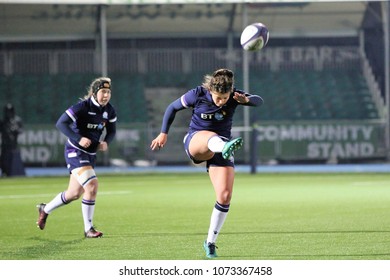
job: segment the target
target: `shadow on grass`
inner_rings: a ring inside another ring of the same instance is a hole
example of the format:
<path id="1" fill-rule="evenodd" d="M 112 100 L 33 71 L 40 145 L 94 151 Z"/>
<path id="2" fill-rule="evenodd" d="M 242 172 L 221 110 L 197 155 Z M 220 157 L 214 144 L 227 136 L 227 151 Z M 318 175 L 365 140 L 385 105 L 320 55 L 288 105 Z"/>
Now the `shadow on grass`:
<path id="1" fill-rule="evenodd" d="M 31 242 L 38 242 L 38 244 L 31 246 L 25 247 L 21 247 L 12 251 L 1 252 L 0 259 L 17 260 L 42 260 L 51 259 L 51 256 L 57 256 L 59 251 L 63 252 L 74 245 L 76 245 L 84 241 L 85 238 L 79 238 L 77 239 L 64 241 L 60 240 L 54 240 L 38 237 L 32 237 L 28 239 Z"/>
<path id="2" fill-rule="evenodd" d="M 280 236 L 285 239 L 286 245 L 291 241 L 289 241 L 282 236 L 294 235 L 292 242 L 296 244 L 299 243 L 299 235 L 304 239 L 311 235 L 351 235 L 351 238 L 359 234 L 376 235 L 389 234 L 390 230 L 333 230 L 309 231 L 305 231 L 238 231 L 222 232 L 219 239 L 222 244 L 221 249 L 220 259 L 233 260 L 258 259 L 267 260 L 317 260 L 374 259 L 390 259 L 390 254 L 385 246 L 381 252 L 370 251 L 364 252 L 352 248 L 349 252 L 347 251 L 342 252 L 328 248 L 326 246 L 316 252 L 308 247 L 300 249 L 296 248 L 292 251 L 286 250 L 279 251 L 267 247 L 276 245 L 270 236 Z M 31 237 L 23 241 L 34 245 L 23 247 L 23 245 L 15 246 L 13 250 L 4 251 L 0 252 L 0 259 L 17 260 L 41 260 L 56 259 L 56 256 L 62 255 L 61 259 L 64 259 L 64 252 L 71 251 L 87 239 L 78 237 L 71 240 L 55 240 L 39 237 Z M 196 239 L 203 240 L 207 233 L 203 232 L 148 232 L 144 233 L 130 231 L 125 233 L 104 235 L 103 239 L 117 239 L 118 244 L 124 245 L 121 241 L 134 238 L 147 239 L 155 240 L 156 244 L 161 243 L 161 240 L 167 238 L 169 239 L 177 237 L 180 242 L 188 242 L 182 238 L 189 237 L 192 249 L 192 239 Z M 244 244 L 238 244 L 239 240 L 234 240 L 233 249 L 229 244 L 231 241 L 222 240 L 224 235 L 228 239 L 235 235 L 240 236 L 248 236 L 251 241 L 256 240 L 256 248 L 249 247 L 251 242 L 244 242 Z M 328 239 L 318 236 L 313 239 L 314 243 L 320 242 L 326 244 Z M 196 250 L 203 257 L 203 251 L 200 244 Z M 381 241 L 387 243 L 386 238 Z M 195 256 L 189 256 L 190 259 Z"/>
<path id="3" fill-rule="evenodd" d="M 103 237 L 106 238 L 114 238 L 119 236 L 122 237 L 127 237 L 125 236 L 132 237 L 165 237 L 169 236 L 174 237 L 179 237 L 184 236 L 182 237 L 191 236 L 203 236 L 207 235 L 207 232 L 199 233 L 188 233 L 183 232 L 179 233 L 171 232 L 159 232 L 141 233 L 139 232 L 135 233 L 127 232 L 129 233 L 117 234 L 108 234 Z"/>

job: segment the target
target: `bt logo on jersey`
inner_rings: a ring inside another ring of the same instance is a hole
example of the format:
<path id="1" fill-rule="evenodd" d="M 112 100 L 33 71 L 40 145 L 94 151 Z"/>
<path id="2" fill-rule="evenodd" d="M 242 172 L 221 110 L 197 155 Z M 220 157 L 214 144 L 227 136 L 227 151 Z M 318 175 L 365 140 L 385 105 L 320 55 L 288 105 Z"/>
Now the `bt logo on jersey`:
<path id="1" fill-rule="evenodd" d="M 214 114 L 209 114 L 201 113 L 201 118 L 207 120 L 207 119 L 210 120 L 213 118 Z"/>
<path id="2" fill-rule="evenodd" d="M 88 129 L 92 129 L 103 130 L 104 126 L 105 128 L 105 124 L 104 122 L 99 124 L 94 124 L 88 123 L 87 126 Z"/>
<path id="3" fill-rule="evenodd" d="M 224 118 L 225 113 L 223 112 L 218 112 L 214 114 L 209 114 L 201 113 L 201 118 L 205 120 L 212 120 L 214 118 L 217 120 L 223 120 Z"/>

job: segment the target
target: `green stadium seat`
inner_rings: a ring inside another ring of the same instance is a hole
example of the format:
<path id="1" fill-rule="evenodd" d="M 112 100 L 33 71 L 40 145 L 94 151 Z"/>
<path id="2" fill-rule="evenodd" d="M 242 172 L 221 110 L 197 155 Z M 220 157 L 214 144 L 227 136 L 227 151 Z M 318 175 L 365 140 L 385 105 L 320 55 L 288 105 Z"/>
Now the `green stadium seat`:
<path id="1" fill-rule="evenodd" d="M 352 120 L 377 119 L 379 114 L 362 73 L 358 69 L 349 71 L 335 70 L 313 71 L 288 70 L 275 72 L 262 70 L 250 73 L 249 82 L 250 92 L 262 96 L 265 102 L 263 106 L 256 111 L 258 119 L 267 121 L 314 120 Z M 64 110 L 84 96 L 90 83 L 97 76 L 93 73 L 77 74 L 28 74 L 7 76 L 0 76 L 0 91 L 8 93 L 2 103 L 12 102 L 17 109 L 23 113 L 22 117 L 26 122 L 37 123 L 52 123 Z M 204 72 L 186 73 L 160 72 L 158 73 L 136 74 L 114 73 L 109 75 L 113 81 L 112 103 L 116 107 L 118 114 L 118 122 L 129 123 L 145 123 L 153 121 L 154 110 L 162 111 L 170 100 L 159 99 L 158 104 L 152 104 L 145 98 L 145 89 L 156 87 L 170 87 L 183 88 L 184 91 L 202 84 Z M 242 89 L 242 75 L 240 71 L 236 71 L 236 87 Z M 237 117 L 237 122 L 240 123 L 244 120 L 241 112 Z M 30 95 L 24 95 L 27 87 Z M 45 112 L 37 115 L 36 112 Z"/>

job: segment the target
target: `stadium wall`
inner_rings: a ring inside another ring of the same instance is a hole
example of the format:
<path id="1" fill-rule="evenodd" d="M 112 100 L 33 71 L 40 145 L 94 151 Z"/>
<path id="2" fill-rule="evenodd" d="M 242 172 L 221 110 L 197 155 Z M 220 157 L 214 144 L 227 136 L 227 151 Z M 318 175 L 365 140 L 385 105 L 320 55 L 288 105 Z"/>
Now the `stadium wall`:
<path id="1" fill-rule="evenodd" d="M 256 129 L 256 142 L 257 149 L 253 149 L 250 138 L 244 138 L 249 128 L 241 127 L 234 127 L 233 136 L 242 136 L 250 148 L 249 152 L 241 151 L 236 154 L 236 162 L 246 164 L 250 161 L 252 153 L 256 153 L 257 163 L 266 163 L 311 162 L 316 163 L 333 162 L 357 162 L 379 160 L 383 159 L 385 155 L 385 147 L 383 131 L 385 123 L 369 121 L 359 122 L 337 122 L 333 121 L 323 122 L 306 121 L 295 123 L 262 123 L 249 129 L 251 137 Z M 158 134 L 159 129 L 140 125 L 119 125 L 116 139 L 110 147 L 109 153 L 99 157 L 99 165 L 110 165 L 131 166 L 143 163 L 155 165 L 191 164 L 183 150 L 182 139 L 186 132 L 186 127 L 173 127 L 170 132 L 170 140 L 164 149 L 153 153 L 149 148 L 150 143 L 154 136 Z M 66 139 L 60 132 L 50 125 L 28 126 L 19 138 L 19 143 L 23 162 L 28 166 L 56 166 L 63 165 L 63 144 Z"/>

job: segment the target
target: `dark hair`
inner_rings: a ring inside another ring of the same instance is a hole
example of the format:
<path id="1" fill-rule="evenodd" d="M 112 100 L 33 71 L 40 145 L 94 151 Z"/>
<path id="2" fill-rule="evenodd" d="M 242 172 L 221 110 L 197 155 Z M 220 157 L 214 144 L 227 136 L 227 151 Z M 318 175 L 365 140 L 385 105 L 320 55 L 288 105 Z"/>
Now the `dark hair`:
<path id="1" fill-rule="evenodd" d="M 230 93 L 233 91 L 234 85 L 234 74 L 231 70 L 227 69 L 218 69 L 211 75 L 207 75 L 204 77 L 204 81 L 202 85 L 204 87 L 210 91 L 221 93 Z"/>

